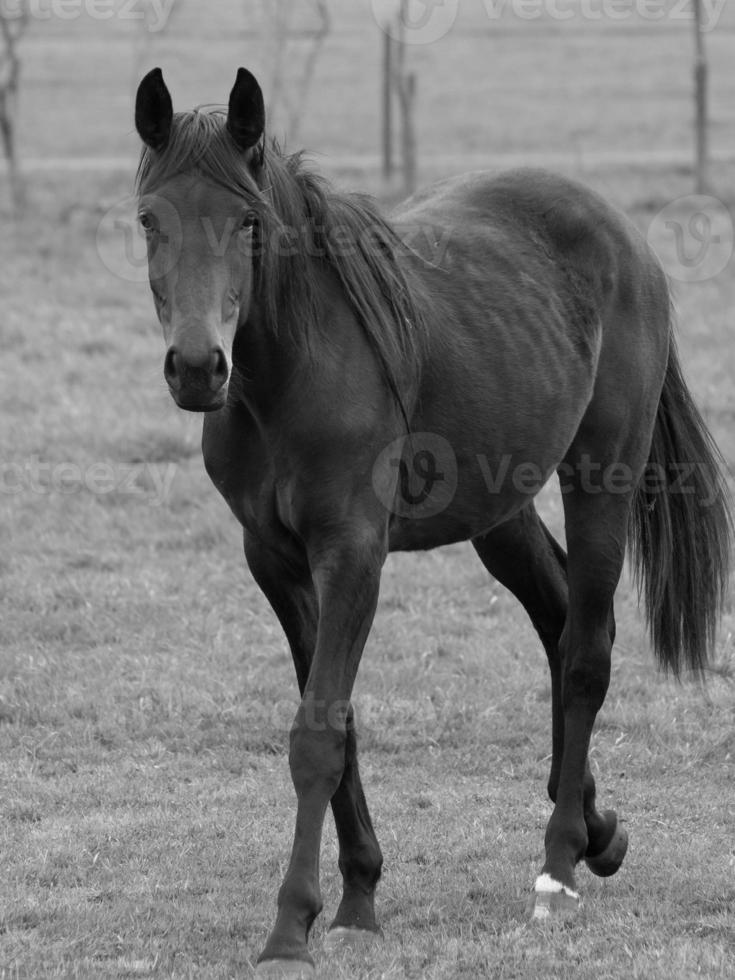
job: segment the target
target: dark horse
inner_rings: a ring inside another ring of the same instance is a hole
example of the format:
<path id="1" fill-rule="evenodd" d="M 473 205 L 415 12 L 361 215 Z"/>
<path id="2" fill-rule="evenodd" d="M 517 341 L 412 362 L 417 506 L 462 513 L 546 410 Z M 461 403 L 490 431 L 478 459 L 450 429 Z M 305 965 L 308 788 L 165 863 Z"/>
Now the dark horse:
<path id="1" fill-rule="evenodd" d="M 164 375 L 177 405 L 205 415 L 202 447 L 208 473 L 243 527 L 247 563 L 287 633 L 302 697 L 290 737 L 290 767 L 298 802 L 292 855 L 278 898 L 278 917 L 259 961 L 258 976 L 311 976 L 314 968 L 306 943 L 321 906 L 318 861 L 325 812 L 330 803 L 337 828 L 343 895 L 327 941 L 332 945 L 359 941 L 378 932 L 373 901 L 382 861 L 359 777 L 351 692 L 377 603 L 381 569 L 388 553 L 470 540 L 487 570 L 519 598 L 541 638 L 551 670 L 553 751 L 548 788 L 554 807 L 545 834 L 545 862 L 534 885 L 534 917 L 541 918 L 577 907 L 575 867 L 582 858 L 598 876 L 617 872 L 628 844 L 614 811 L 599 811 L 587 756 L 591 732 L 608 687 L 614 633 L 613 600 L 627 544 L 631 546 L 659 662 L 673 672 L 705 669 L 727 583 L 731 528 L 721 461 L 682 377 L 672 334 L 669 290 L 658 261 L 628 220 L 589 189 L 545 172 L 526 170 L 493 177 L 480 172 L 438 183 L 407 201 L 388 222 L 368 198 L 336 192 L 307 169 L 299 155 L 286 156 L 264 140 L 264 98 L 254 77 L 241 67 L 225 110 L 175 113 L 159 68 L 144 77 L 137 92 L 136 127 L 145 144 L 137 178 L 140 220 L 148 238 L 150 283 L 167 345 Z M 567 553 L 550 534 L 535 510 L 534 495 L 555 471 L 562 481 Z"/>

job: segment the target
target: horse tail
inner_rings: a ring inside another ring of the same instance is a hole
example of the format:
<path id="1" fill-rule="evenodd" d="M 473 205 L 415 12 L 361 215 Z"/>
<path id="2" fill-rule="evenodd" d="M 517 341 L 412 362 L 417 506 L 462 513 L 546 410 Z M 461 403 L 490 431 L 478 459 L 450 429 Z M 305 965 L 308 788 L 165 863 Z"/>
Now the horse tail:
<path id="1" fill-rule="evenodd" d="M 663 389 L 656 415 L 648 466 L 636 490 L 628 535 L 640 597 L 644 598 L 652 644 L 659 664 L 678 677 L 684 668 L 702 675 L 714 650 L 716 627 L 728 593 L 733 527 L 724 461 L 683 379 L 677 348 L 672 337 Z"/>

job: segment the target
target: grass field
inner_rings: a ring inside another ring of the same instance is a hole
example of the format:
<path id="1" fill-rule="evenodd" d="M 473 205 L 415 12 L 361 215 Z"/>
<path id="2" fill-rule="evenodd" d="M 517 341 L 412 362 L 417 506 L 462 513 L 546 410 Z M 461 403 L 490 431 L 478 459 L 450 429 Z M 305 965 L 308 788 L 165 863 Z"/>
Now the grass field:
<path id="1" fill-rule="evenodd" d="M 284 752 L 296 696 L 289 656 L 277 622 L 243 565 L 238 527 L 204 474 L 199 451 L 200 419 L 177 411 L 161 379 L 162 347 L 146 287 L 115 278 L 100 261 L 95 235 L 104 210 L 130 192 L 130 176 L 67 176 L 33 181 L 28 214 L 19 222 L 3 213 L 0 237 L 0 436 L 2 476 L 0 542 L 0 980 L 247 977 L 268 931 L 291 840 L 294 801 Z M 656 673 L 630 581 L 625 577 L 616 602 L 619 627 L 610 693 L 594 734 L 591 757 L 602 805 L 617 808 L 631 836 L 631 849 L 620 875 L 604 881 L 579 871 L 584 907 L 573 923 L 531 927 L 525 914 L 529 888 L 542 860 L 550 738 L 550 690 L 542 651 L 519 605 L 485 573 L 469 547 L 455 546 L 432 554 L 391 556 L 356 692 L 364 780 L 386 861 L 378 902 L 386 939 L 368 955 L 324 956 L 319 943 L 340 894 L 333 828 L 326 826 L 322 877 L 326 911 L 314 930 L 314 948 L 323 980 L 452 980 L 465 977 L 681 980 L 730 978 L 735 971 L 735 613 L 728 608 L 707 686 L 669 682 Z M 685 370 L 730 466 L 735 466 L 735 280 L 732 264 L 715 279 L 675 288 Z M 537 64 L 514 61 L 509 40 L 502 53 L 523 81 L 497 117 L 518 148 L 543 149 L 568 109 L 559 89 L 534 100 L 546 83 Z M 644 230 L 663 204 L 691 190 L 690 173 L 624 168 L 585 173 L 626 207 Z M 109 140 L 72 127 L 71 111 L 24 138 L 29 154 L 76 147 L 119 154 L 130 145 L 128 120 Z M 330 122 L 316 112 L 305 128 L 338 151 L 360 127 L 334 93 L 340 78 L 329 76 Z M 618 90 L 595 92 L 593 146 L 627 140 Z M 435 116 L 451 118 L 456 152 L 476 151 L 475 104 L 438 101 Z M 686 132 L 647 108 L 640 140 L 678 144 Z M 646 41 L 655 54 L 643 69 L 668 74 L 671 30 Z M 583 84 L 585 65 L 566 58 L 565 92 Z M 721 197 L 733 213 L 732 176 L 724 167 L 714 175 Z M 552 527 L 563 535 L 558 499 L 548 493 L 542 507 Z M 55 94 L 59 107 L 72 105 L 75 87 L 68 77 Z M 549 46 L 555 53 L 581 42 L 573 32 Z M 117 93 L 119 118 L 129 120 L 128 89 Z M 228 78 L 237 59 L 226 46 L 219 50 Z M 43 42 L 64 47 L 50 25 Z M 103 66 L 100 34 L 89 39 Z M 451 58 L 459 56 L 462 32 L 453 37 Z M 718 86 L 732 90 L 732 71 Z M 27 98 L 38 98 L 38 77 Z"/>

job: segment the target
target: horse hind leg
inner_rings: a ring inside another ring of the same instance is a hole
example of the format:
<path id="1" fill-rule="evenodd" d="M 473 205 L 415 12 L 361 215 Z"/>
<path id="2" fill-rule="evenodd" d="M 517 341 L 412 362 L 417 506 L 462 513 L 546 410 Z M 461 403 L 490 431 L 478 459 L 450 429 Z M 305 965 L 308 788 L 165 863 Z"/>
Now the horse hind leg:
<path id="1" fill-rule="evenodd" d="M 588 751 L 592 728 L 609 686 L 612 642 L 614 638 L 613 598 L 622 568 L 631 495 L 608 493 L 601 487 L 592 490 L 574 477 L 564 496 L 568 548 L 567 571 L 569 610 L 559 643 L 561 666 L 560 705 L 563 716 L 563 747 L 554 796 L 555 805 L 545 835 L 546 860 L 536 883 L 534 917 L 545 918 L 556 909 L 578 902 L 574 873 L 575 864 L 584 857 L 593 872 L 606 877 L 619 869 L 627 847 L 627 838 L 612 810 L 598 815 L 594 809 L 594 781 L 589 770 Z"/>
<path id="2" fill-rule="evenodd" d="M 583 814 L 588 836 L 588 845 L 584 855 L 585 863 L 594 874 L 601 877 L 611 876 L 618 871 L 627 852 L 628 840 L 626 831 L 620 825 L 616 812 L 609 809 L 599 812 L 596 808 L 596 785 L 587 757 L 583 782 Z M 563 627 L 554 634 L 553 642 L 549 644 L 549 633 L 540 633 L 549 661 L 552 678 L 552 723 L 554 731 L 554 750 L 552 754 L 552 764 L 547 788 L 551 802 L 556 804 L 564 742 L 564 715 L 562 707 L 562 664 L 559 646 Z M 566 578 L 567 557 L 564 550 L 538 517 L 538 522 L 547 544 L 563 573 L 565 589 L 564 596 L 567 601 Z M 616 631 L 613 603 L 611 601 L 607 624 L 611 648 L 614 643 Z M 564 603 L 564 623 L 568 612 L 568 601 Z M 548 596 L 542 588 L 539 598 L 544 601 Z M 539 608 L 536 602 L 533 608 Z"/>
<path id="3" fill-rule="evenodd" d="M 550 668 L 552 695 L 552 759 L 547 791 L 553 803 L 557 801 L 565 737 L 564 714 L 562 702 L 562 662 L 559 644 L 567 618 L 568 598 L 565 552 L 541 521 L 534 507 L 531 503 L 517 517 L 472 542 L 487 570 L 514 594 L 524 606 L 543 644 Z M 613 810 L 598 813 L 596 807 L 596 785 L 586 758 L 582 783 L 583 813 L 588 842 L 583 856 L 593 873 L 610 875 L 619 869 L 628 843 Z M 560 891 L 552 903 L 555 907 L 567 904 L 576 905 L 576 898 L 565 904 L 566 892 Z M 614 620 L 611 607 L 608 623 L 610 642 L 614 639 Z"/>

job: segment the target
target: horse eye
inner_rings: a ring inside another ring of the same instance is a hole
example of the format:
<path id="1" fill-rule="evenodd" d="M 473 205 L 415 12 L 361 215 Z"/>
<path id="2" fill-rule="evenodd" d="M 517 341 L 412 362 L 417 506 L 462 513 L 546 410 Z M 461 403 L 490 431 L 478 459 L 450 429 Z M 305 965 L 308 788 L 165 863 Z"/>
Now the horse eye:
<path id="1" fill-rule="evenodd" d="M 254 210 L 250 209 L 243 215 L 241 227 L 244 229 L 248 229 L 253 227 L 256 222 L 257 218 L 257 214 Z"/>
<path id="2" fill-rule="evenodd" d="M 155 225 L 152 215 L 148 212 L 141 212 L 138 216 L 140 224 L 144 231 L 149 232 L 154 231 Z"/>

